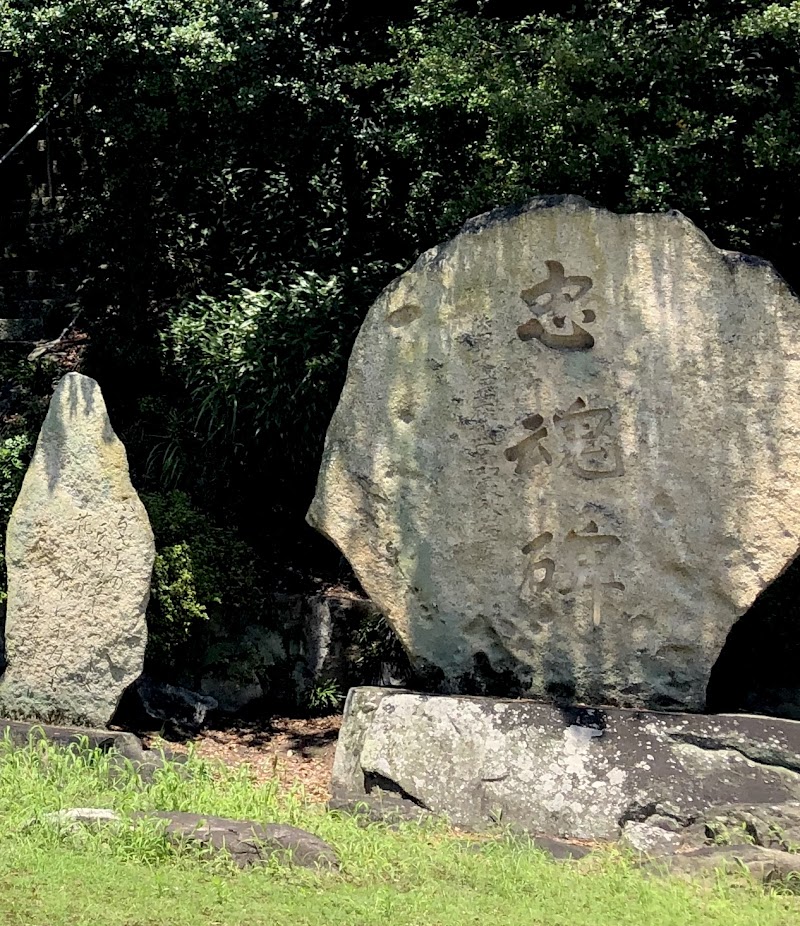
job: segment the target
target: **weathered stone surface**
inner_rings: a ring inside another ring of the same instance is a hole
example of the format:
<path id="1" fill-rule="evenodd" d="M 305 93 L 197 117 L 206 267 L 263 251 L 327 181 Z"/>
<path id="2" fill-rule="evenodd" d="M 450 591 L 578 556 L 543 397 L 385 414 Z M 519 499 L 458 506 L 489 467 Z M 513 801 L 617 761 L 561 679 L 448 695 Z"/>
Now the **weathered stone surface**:
<path id="1" fill-rule="evenodd" d="M 102 730 L 80 727 L 57 726 L 0 719 L 0 738 L 7 738 L 14 746 L 25 747 L 43 740 L 57 746 L 66 748 L 84 745 L 89 749 L 98 749 L 111 754 L 111 774 L 124 774 L 131 766 L 143 780 L 151 780 L 156 772 L 164 766 L 165 760 L 174 764 L 185 764 L 187 757 L 185 753 L 175 753 L 163 745 L 157 750 L 144 748 L 141 740 L 134 734 L 129 732 Z"/>
<path id="2" fill-rule="evenodd" d="M 679 821 L 654 815 L 645 822 L 630 820 L 623 825 L 620 841 L 624 845 L 639 852 L 651 855 L 657 855 L 671 854 L 683 846 L 682 836 L 685 829 Z"/>
<path id="3" fill-rule="evenodd" d="M 395 827 L 404 823 L 412 823 L 423 824 L 434 819 L 436 815 L 424 807 L 410 799 L 408 795 L 372 788 L 365 800 L 365 786 L 356 784 L 352 789 L 347 783 L 341 783 L 328 803 L 328 810 L 342 812 L 356 817 L 364 824 L 380 822 Z"/>
<path id="4" fill-rule="evenodd" d="M 646 866 L 655 873 L 682 874 L 694 877 L 698 875 L 720 872 L 728 874 L 741 874 L 745 869 L 755 880 L 772 885 L 778 883 L 791 887 L 796 893 L 800 887 L 800 854 L 792 853 L 750 845 L 734 846 L 708 846 L 688 853 L 678 854 L 651 862 Z"/>
<path id="5" fill-rule="evenodd" d="M 80 727 L 60 726 L 0 719 L 0 739 L 8 739 L 14 746 L 23 747 L 43 740 L 55 745 L 67 748 L 84 743 L 90 749 L 99 749 L 107 752 L 113 750 L 133 762 L 141 761 L 145 752 L 140 739 L 132 733 Z"/>
<path id="6" fill-rule="evenodd" d="M 102 808 L 70 808 L 44 814 L 41 818 L 41 822 L 64 830 L 76 831 L 83 827 L 95 829 L 112 824 L 123 824 L 123 817 L 113 810 Z"/>
<path id="7" fill-rule="evenodd" d="M 334 850 L 319 837 L 293 826 L 281 824 L 260 824 L 252 821 L 231 819 L 199 814 L 179 812 L 149 812 L 134 816 L 160 821 L 167 836 L 175 842 L 195 841 L 215 852 L 227 851 L 241 868 L 260 863 L 272 858 L 310 868 L 337 869 L 338 863 Z"/>
<path id="8" fill-rule="evenodd" d="M 795 852 L 800 851 L 800 802 L 787 802 L 782 804 L 732 804 L 725 806 L 715 806 L 702 815 L 701 820 L 708 840 L 721 844 L 751 844 L 767 848 Z"/>
<path id="9" fill-rule="evenodd" d="M 352 689 L 347 702 L 333 770 L 332 793 L 337 806 L 380 799 L 385 791 L 404 801 L 415 814 L 421 809 L 448 816 L 455 824 L 476 829 L 498 822 L 536 833 L 569 838 L 618 839 L 627 823 L 678 824 L 678 828 L 688 827 L 714 806 L 732 804 L 780 804 L 800 800 L 800 722 L 742 715 L 705 716 L 612 709 L 568 708 L 521 700 L 436 696 L 373 688 Z"/>
<path id="10" fill-rule="evenodd" d="M 125 448 L 112 430 L 99 386 L 89 378 L 72 372 L 62 379 L 55 390 L 32 460 L 10 520 L 7 533 L 8 603 L 6 626 L 6 670 L 0 685 L 0 709 L 8 716 L 102 726 L 108 722 L 125 687 L 141 673 L 146 640 L 145 614 L 155 547 L 147 514 L 130 482 Z"/>
<path id="11" fill-rule="evenodd" d="M 682 215 L 614 215 L 573 197 L 556 197 L 471 220 L 457 238 L 424 254 L 413 268 L 388 287 L 370 310 L 353 350 L 346 384 L 330 428 L 309 522 L 331 538 L 349 559 L 366 591 L 387 616 L 419 665 L 439 667 L 450 690 L 513 693 L 633 706 L 702 708 L 710 671 L 735 621 L 796 555 L 800 546 L 800 305 L 769 263 L 718 249 Z"/>

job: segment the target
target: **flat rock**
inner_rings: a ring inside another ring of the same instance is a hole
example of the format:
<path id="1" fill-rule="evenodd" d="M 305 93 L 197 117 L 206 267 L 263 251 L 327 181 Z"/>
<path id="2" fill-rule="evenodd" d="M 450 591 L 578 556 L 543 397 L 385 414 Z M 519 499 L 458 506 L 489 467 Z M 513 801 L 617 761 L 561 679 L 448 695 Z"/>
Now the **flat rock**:
<path id="1" fill-rule="evenodd" d="M 83 827 L 95 829 L 113 824 L 119 824 L 123 822 L 123 817 L 113 810 L 102 808 L 70 808 L 44 814 L 41 818 L 41 822 L 65 830 L 76 831 Z"/>
<path id="2" fill-rule="evenodd" d="M 165 834 L 175 842 L 195 841 L 214 852 L 226 851 L 241 868 L 260 863 L 272 858 L 307 868 L 338 869 L 338 863 L 334 850 L 325 842 L 307 831 L 285 824 L 260 824 L 252 821 L 231 819 L 207 815 L 179 812 L 148 812 L 137 816 L 145 819 L 161 821 Z"/>
<path id="3" fill-rule="evenodd" d="M 6 671 L 0 683 L 0 709 L 7 717 L 102 726 L 109 721 L 125 688 L 141 673 L 147 636 L 145 619 L 154 555 L 154 541 L 147 514 L 131 483 L 125 450 L 111 427 L 100 388 L 94 380 L 71 372 L 58 383 L 9 523 L 6 541 L 8 596 L 6 627 Z"/>
<path id="4" fill-rule="evenodd" d="M 621 709 L 570 708 L 522 700 L 426 695 L 388 689 L 356 688 L 348 696 L 333 769 L 332 792 L 334 806 L 388 807 L 397 816 L 403 803 L 411 816 L 427 812 L 448 817 L 454 824 L 473 830 L 499 824 L 537 834 L 570 839 L 617 840 L 627 831 L 629 845 L 638 823 L 649 825 L 638 832 L 640 851 L 657 851 L 643 839 L 661 839 L 660 851 L 671 851 L 673 836 L 653 832 L 656 827 L 690 837 L 694 846 L 706 840 L 707 810 L 719 816 L 728 805 L 782 805 L 785 820 L 792 802 L 800 801 L 800 722 L 743 715 L 706 716 Z"/>
<path id="5" fill-rule="evenodd" d="M 782 883 L 797 890 L 800 883 L 800 855 L 778 850 L 749 845 L 733 846 L 710 846 L 701 848 L 689 853 L 677 854 L 665 859 L 660 859 L 646 863 L 646 867 L 653 872 L 668 874 L 683 874 L 693 876 L 723 872 L 727 874 L 741 874 L 744 869 L 755 879 L 766 884 Z"/>
<path id="6" fill-rule="evenodd" d="M 152 780 L 156 772 L 164 767 L 165 762 L 179 765 L 186 764 L 187 756 L 183 753 L 175 753 L 163 746 L 157 750 L 144 748 L 141 740 L 134 734 L 130 732 L 69 726 L 61 726 L 0 719 L 0 738 L 7 738 L 14 746 L 23 748 L 42 740 L 64 748 L 82 746 L 110 753 L 112 757 L 112 775 L 124 774 L 129 766 L 145 781 Z"/>
<path id="7" fill-rule="evenodd" d="M 63 726 L 17 721 L 0 718 L 0 738 L 7 738 L 14 746 L 23 747 L 43 740 L 58 746 L 67 747 L 84 744 L 91 749 L 99 749 L 106 752 L 112 750 L 133 762 L 141 761 L 145 751 L 140 740 L 134 733 L 72 726 Z"/>
<path id="8" fill-rule="evenodd" d="M 384 611 L 419 670 L 429 669 L 445 691 L 516 694 L 589 703 L 702 710 L 712 667 L 734 623 L 798 553 L 800 538 L 800 304 L 769 263 L 718 249 L 683 215 L 614 215 L 575 197 L 552 197 L 471 220 L 455 239 L 422 255 L 414 267 L 389 286 L 370 309 L 352 352 L 346 384 L 329 430 L 309 522 L 332 540 L 349 560 L 368 595 Z"/>

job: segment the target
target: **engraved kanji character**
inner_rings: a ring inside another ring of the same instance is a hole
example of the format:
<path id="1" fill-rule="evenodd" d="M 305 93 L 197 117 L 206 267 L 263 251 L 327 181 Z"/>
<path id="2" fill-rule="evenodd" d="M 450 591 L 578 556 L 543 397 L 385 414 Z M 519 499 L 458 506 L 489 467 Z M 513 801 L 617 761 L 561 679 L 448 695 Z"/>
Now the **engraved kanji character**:
<path id="1" fill-rule="evenodd" d="M 617 580 L 611 568 L 604 562 L 611 551 L 620 546 L 621 540 L 613 534 L 601 534 L 596 523 L 590 520 L 583 532 L 570 531 L 565 538 L 565 557 L 569 565 L 570 576 L 559 590 L 563 595 L 579 588 L 590 588 L 592 596 L 592 620 L 594 626 L 600 626 L 602 606 L 606 588 L 624 591 L 625 585 Z"/>
<path id="2" fill-rule="evenodd" d="M 510 462 L 516 462 L 515 474 L 521 474 L 529 472 L 542 462 L 548 465 L 552 463 L 553 457 L 546 445 L 542 443 L 548 434 L 548 429 L 543 427 L 544 421 L 541 415 L 536 414 L 523 419 L 522 424 L 524 428 L 534 432 L 514 446 L 504 451 L 505 458 Z"/>
<path id="3" fill-rule="evenodd" d="M 624 475 L 622 456 L 616 437 L 607 431 L 612 421 L 612 414 L 610 408 L 588 408 L 580 396 L 569 408 L 566 413 L 559 410 L 553 415 L 553 422 L 557 432 L 561 435 L 565 461 L 575 476 L 587 479 L 609 478 Z"/>
<path id="4" fill-rule="evenodd" d="M 548 271 L 548 278 L 521 292 L 520 296 L 536 316 L 518 327 L 517 332 L 519 338 L 524 341 L 538 339 L 544 346 L 558 350 L 589 350 L 595 343 L 593 336 L 570 317 L 569 318 L 570 330 L 564 334 L 548 330 L 538 316 L 552 315 L 552 325 L 557 329 L 563 329 L 572 311 L 572 305 L 588 293 L 593 284 L 591 278 L 584 276 L 565 276 L 563 265 L 557 261 L 547 260 L 546 264 Z M 582 315 L 582 324 L 591 324 L 596 320 L 595 311 L 584 308 Z"/>
<path id="5" fill-rule="evenodd" d="M 533 559 L 553 541 L 553 534 L 549 532 L 544 532 L 522 547 L 522 554 L 532 557 L 526 565 L 521 590 L 527 586 L 531 588 L 544 589 L 549 588 L 553 580 L 555 568 L 555 561 L 549 557 L 543 557 L 539 559 Z M 537 580 L 536 575 L 543 572 L 543 576 Z"/>

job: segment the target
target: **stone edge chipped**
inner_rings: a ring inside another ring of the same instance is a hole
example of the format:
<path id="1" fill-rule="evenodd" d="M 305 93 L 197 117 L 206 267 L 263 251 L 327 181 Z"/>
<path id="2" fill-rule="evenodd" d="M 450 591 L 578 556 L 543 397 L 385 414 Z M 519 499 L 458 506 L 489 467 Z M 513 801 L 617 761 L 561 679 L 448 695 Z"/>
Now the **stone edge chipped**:
<path id="1" fill-rule="evenodd" d="M 455 242 L 463 235 L 479 234 L 494 226 L 532 212 L 546 209 L 567 207 L 570 212 L 594 211 L 620 217 L 636 217 L 641 216 L 674 219 L 684 222 L 706 242 L 734 273 L 741 265 L 767 270 L 797 299 L 797 294 L 789 285 L 770 260 L 738 251 L 719 248 L 711 241 L 706 232 L 679 210 L 673 209 L 662 212 L 618 212 L 595 205 L 583 196 L 572 194 L 550 194 L 531 198 L 521 203 L 495 208 L 468 219 L 451 238 L 424 251 L 409 268 L 389 283 L 376 298 L 375 302 L 391 293 L 401 278 L 410 272 L 437 269 L 446 259 Z"/>

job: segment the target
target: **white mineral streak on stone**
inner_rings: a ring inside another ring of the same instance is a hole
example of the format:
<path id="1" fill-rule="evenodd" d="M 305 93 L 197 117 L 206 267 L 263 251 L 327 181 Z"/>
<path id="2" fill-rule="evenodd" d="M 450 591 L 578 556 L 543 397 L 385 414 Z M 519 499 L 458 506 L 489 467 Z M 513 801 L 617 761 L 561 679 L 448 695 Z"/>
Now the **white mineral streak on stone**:
<path id="1" fill-rule="evenodd" d="M 589 763 L 593 745 L 603 735 L 601 730 L 571 725 L 559 740 L 542 740 L 528 728 L 501 729 L 499 716 L 465 700 L 459 704 L 457 721 L 453 717 L 452 703 L 445 699 L 398 696 L 380 704 L 361 751 L 361 766 L 401 785 L 410 795 L 424 794 L 424 803 L 435 812 L 448 812 L 455 823 L 464 822 L 452 808 L 463 804 L 472 815 L 477 800 L 489 812 L 493 806 L 512 808 L 529 800 L 528 789 L 535 787 L 538 804 L 547 811 L 552 831 L 591 836 L 601 832 L 609 836 L 615 833 L 614 819 L 622 811 L 627 796 L 620 790 L 625 777 L 621 777 L 597 754 L 591 767 Z M 602 792 L 598 793 L 597 771 L 604 776 Z M 422 781 L 419 767 L 431 771 Z M 476 777 L 481 784 L 476 794 Z"/>
<path id="2" fill-rule="evenodd" d="M 125 450 L 111 427 L 100 388 L 94 380 L 72 372 L 62 379 L 55 390 L 32 460 L 10 520 L 7 534 L 8 600 L 6 630 L 6 654 L 8 666 L 0 684 L 0 709 L 7 716 L 101 726 L 108 722 L 124 689 L 141 673 L 147 636 L 145 619 L 154 555 L 153 536 L 146 512 L 130 481 Z"/>
<path id="3" fill-rule="evenodd" d="M 676 850 L 681 845 L 681 834 L 652 824 L 630 821 L 623 827 L 622 842 L 637 851 L 650 854 L 666 854 Z"/>
<path id="4" fill-rule="evenodd" d="M 669 830 L 715 804 L 781 804 L 800 799 L 800 776 L 795 772 L 800 754 L 800 722 L 722 715 L 712 723 L 706 715 L 691 715 L 679 724 L 676 715 L 614 709 L 601 710 L 567 709 L 544 703 L 518 700 L 496 713 L 492 699 L 432 696 L 374 688 L 355 688 L 349 693 L 333 767 L 332 792 L 335 800 L 372 800 L 370 776 L 377 772 L 394 792 L 406 793 L 435 813 L 445 814 L 457 825 L 482 827 L 494 820 L 536 833 L 597 839 L 615 839 L 626 822 L 643 820 Z M 703 748 L 675 738 L 678 724 Z M 754 757 L 747 758 L 735 747 L 737 742 Z M 774 740 L 774 752 L 766 752 Z"/>
<path id="5" fill-rule="evenodd" d="M 720 251 L 682 215 L 614 215 L 575 198 L 560 198 L 515 215 L 485 217 L 453 240 L 423 255 L 414 267 L 387 288 L 370 310 L 353 350 L 346 384 L 330 427 L 310 522 L 337 543 L 416 661 L 440 667 L 452 686 L 484 666 L 512 673 L 520 688 L 536 698 L 558 691 L 588 702 L 702 708 L 709 673 L 734 622 L 797 554 L 800 540 L 800 305 L 770 264 Z"/>

